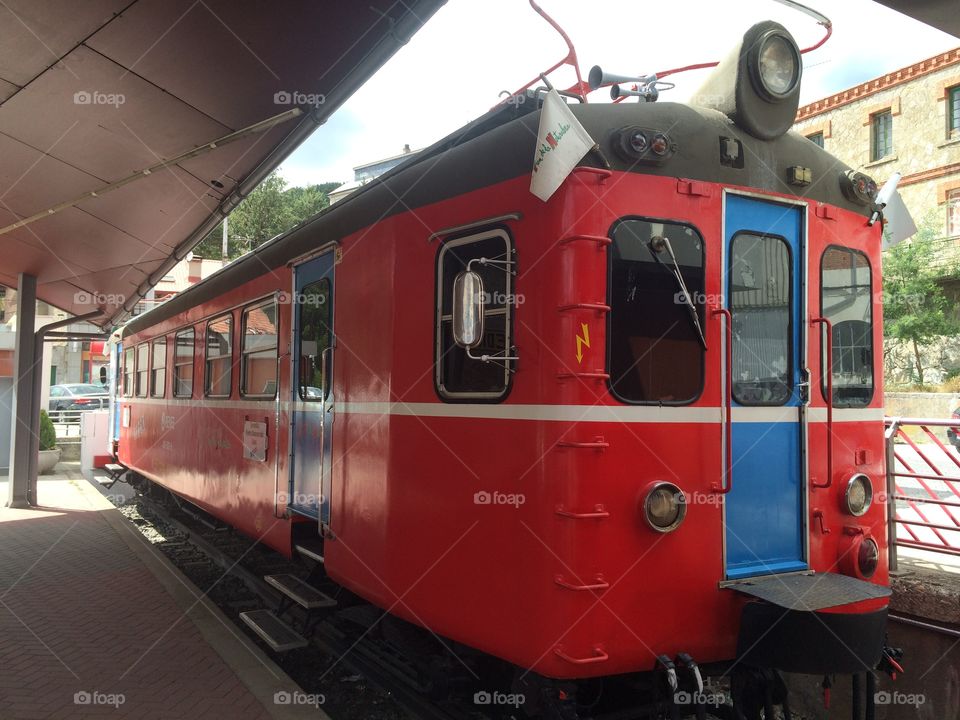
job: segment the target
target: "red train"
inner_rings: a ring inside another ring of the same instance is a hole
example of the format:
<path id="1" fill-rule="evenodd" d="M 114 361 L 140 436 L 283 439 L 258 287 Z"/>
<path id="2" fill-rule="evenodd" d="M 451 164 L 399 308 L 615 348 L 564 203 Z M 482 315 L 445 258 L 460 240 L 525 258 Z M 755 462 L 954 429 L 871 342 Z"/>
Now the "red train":
<path id="1" fill-rule="evenodd" d="M 884 643 L 888 588 L 882 428 L 880 265 L 881 223 L 869 224 L 877 187 L 789 128 L 797 108 L 802 59 L 791 34 L 773 22 L 754 26 L 697 96 L 701 106 L 657 102 L 573 104 L 572 113 L 598 143 L 546 203 L 529 190 L 539 117 L 538 92 L 526 91 L 346 199 L 124 327 L 118 458 L 126 466 L 285 555 L 303 534 L 319 536 L 328 578 L 398 617 L 514 667 L 545 717 L 575 717 L 598 678 L 645 678 L 649 712 L 757 718 L 785 700 L 777 671 L 867 675 L 888 659 Z M 732 676 L 733 711 L 702 697 L 707 672 Z"/>

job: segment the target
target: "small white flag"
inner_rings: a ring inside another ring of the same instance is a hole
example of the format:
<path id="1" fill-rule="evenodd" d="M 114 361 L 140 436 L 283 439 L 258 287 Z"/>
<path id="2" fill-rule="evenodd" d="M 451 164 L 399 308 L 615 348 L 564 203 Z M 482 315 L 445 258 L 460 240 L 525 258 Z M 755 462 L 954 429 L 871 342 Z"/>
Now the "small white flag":
<path id="1" fill-rule="evenodd" d="M 877 194 L 876 203 L 882 208 L 884 223 L 882 250 L 889 249 L 915 234 L 918 230 L 911 215 L 897 189 L 898 184 L 901 178 L 901 173 L 895 172 L 884 185 Z"/>
<path id="2" fill-rule="evenodd" d="M 540 119 L 531 180 L 530 191 L 543 201 L 547 201 L 584 156 L 596 144 L 555 89 L 551 89 L 544 97 Z"/>

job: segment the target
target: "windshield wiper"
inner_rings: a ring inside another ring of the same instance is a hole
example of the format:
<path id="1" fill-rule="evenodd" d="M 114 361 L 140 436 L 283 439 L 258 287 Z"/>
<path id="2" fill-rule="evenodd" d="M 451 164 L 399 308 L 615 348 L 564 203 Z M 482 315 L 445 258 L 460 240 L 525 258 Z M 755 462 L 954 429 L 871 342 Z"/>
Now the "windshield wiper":
<path id="1" fill-rule="evenodd" d="M 648 246 L 655 261 L 674 277 L 688 311 L 693 326 L 697 333 L 702 347 L 707 351 L 707 343 L 699 319 L 696 307 L 688 291 L 670 241 L 666 236 L 657 235 L 650 239 Z M 673 267 L 672 269 L 666 266 L 658 255 L 664 251 L 668 251 Z"/>

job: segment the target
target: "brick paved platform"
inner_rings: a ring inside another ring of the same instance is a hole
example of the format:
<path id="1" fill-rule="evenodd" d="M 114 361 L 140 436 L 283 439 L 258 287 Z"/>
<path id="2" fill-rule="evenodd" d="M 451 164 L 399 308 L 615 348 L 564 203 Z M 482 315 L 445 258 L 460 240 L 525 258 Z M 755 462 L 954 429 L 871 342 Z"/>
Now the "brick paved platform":
<path id="1" fill-rule="evenodd" d="M 246 720 L 278 718 L 326 718 L 317 708 L 274 703 L 274 693 L 299 693 L 299 688 L 159 553 L 76 471 L 40 480 L 38 491 L 41 508 L 25 510 L 0 509 L 0 720 L 60 718 L 162 719 L 199 718 Z M 5 482 L 0 487 L 6 499 Z"/>

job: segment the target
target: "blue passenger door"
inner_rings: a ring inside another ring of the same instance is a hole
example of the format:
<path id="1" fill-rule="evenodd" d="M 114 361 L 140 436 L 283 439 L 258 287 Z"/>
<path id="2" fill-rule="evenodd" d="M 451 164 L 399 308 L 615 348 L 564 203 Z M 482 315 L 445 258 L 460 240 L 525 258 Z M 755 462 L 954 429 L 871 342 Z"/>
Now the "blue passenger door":
<path id="1" fill-rule="evenodd" d="M 333 318 L 334 286 L 334 250 L 294 266 L 294 296 L 291 300 L 293 319 L 291 448 L 292 458 L 288 507 L 293 511 L 319 521 L 322 527 L 330 523 L 331 459 L 331 441 L 334 403 L 332 378 L 334 337 Z"/>
<path id="2" fill-rule="evenodd" d="M 802 376 L 804 311 L 803 294 L 803 208 L 727 193 L 725 197 L 725 282 L 727 306 L 732 318 L 732 366 L 729 371 L 732 393 L 732 488 L 725 501 L 725 541 L 726 577 L 732 579 L 807 569 L 804 536 L 804 464 L 801 456 L 804 443 Z"/>

